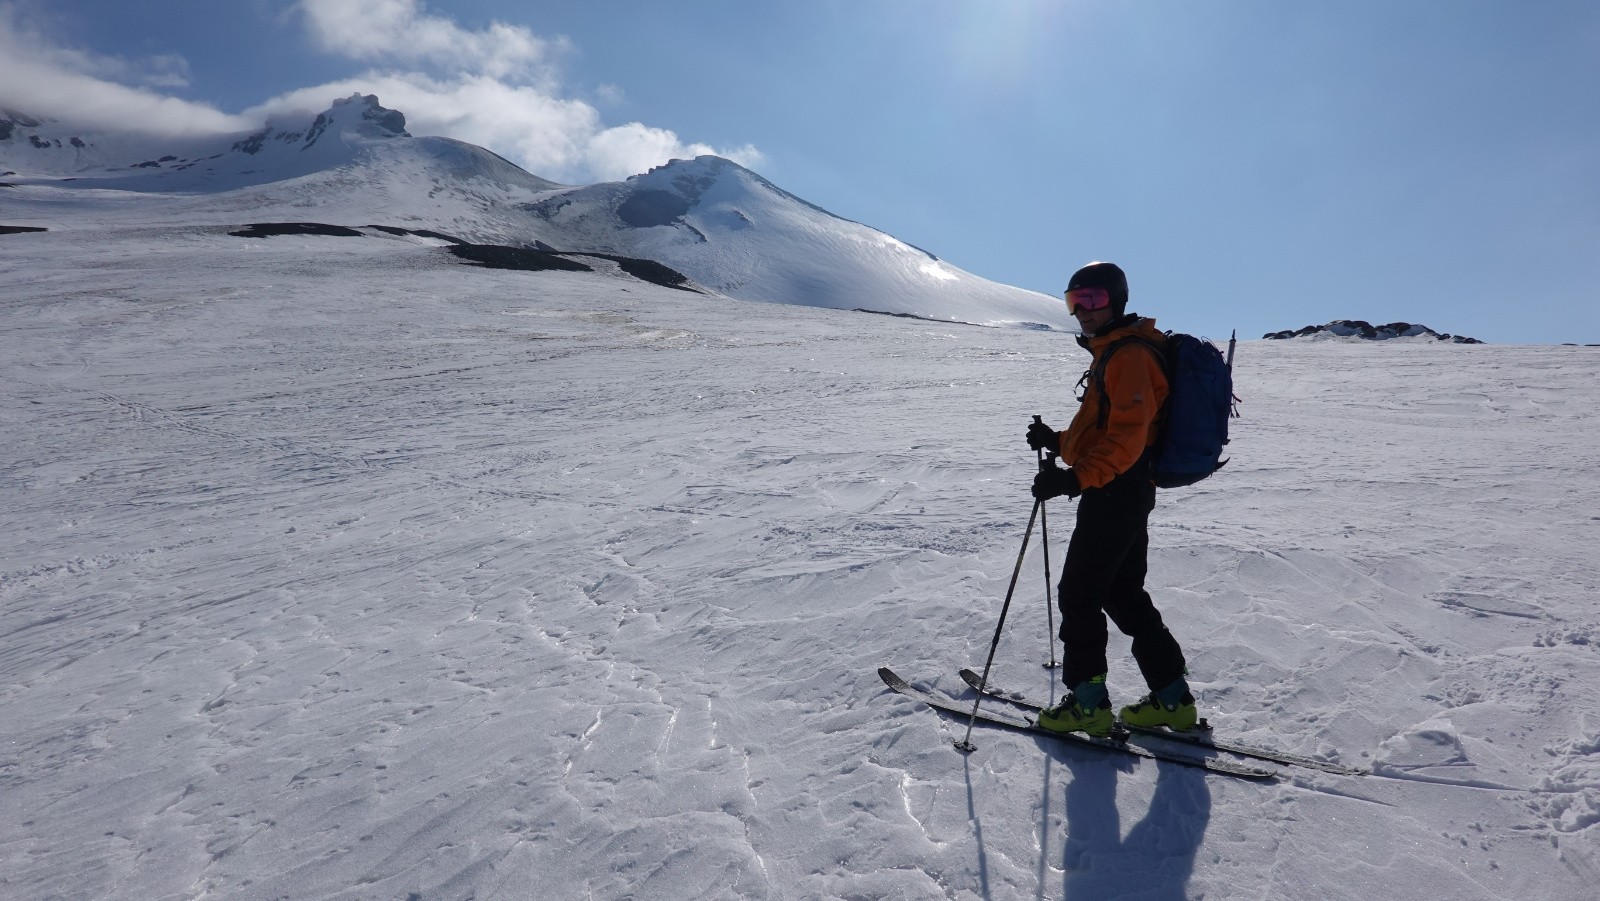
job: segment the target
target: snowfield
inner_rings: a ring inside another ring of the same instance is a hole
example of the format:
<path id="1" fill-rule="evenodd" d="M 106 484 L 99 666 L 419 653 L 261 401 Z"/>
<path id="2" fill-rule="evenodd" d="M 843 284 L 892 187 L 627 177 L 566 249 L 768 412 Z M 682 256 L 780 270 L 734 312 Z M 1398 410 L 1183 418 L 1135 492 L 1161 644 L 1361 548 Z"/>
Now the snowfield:
<path id="1" fill-rule="evenodd" d="M 1600 452 L 1595 445 L 1600 359 L 1595 348 L 1243 341 L 1233 462 L 1211 481 L 1163 494 L 1153 519 L 1152 591 L 1187 651 L 1203 711 L 1222 735 L 1369 769 L 1364 777 L 1286 769 L 1261 785 L 980 727 L 970 757 L 951 748 L 966 726 L 883 689 L 877 666 L 970 700 L 956 670 L 983 664 L 1031 506 L 1028 417 L 1064 424 L 1086 356 L 1065 333 L 962 326 L 665 290 L 623 274 L 493 271 L 404 236 L 231 238 L 223 227 L 110 224 L 0 237 L 0 431 L 0 898 L 1091 899 L 1590 899 L 1600 883 Z M 1000 685 L 1052 700 L 1044 574 L 1035 538 L 993 673 Z M 1112 699 L 1129 701 L 1142 688 L 1122 636 L 1113 635 Z M 1056 564 L 1070 534 L 1071 503 L 1048 505 Z"/>

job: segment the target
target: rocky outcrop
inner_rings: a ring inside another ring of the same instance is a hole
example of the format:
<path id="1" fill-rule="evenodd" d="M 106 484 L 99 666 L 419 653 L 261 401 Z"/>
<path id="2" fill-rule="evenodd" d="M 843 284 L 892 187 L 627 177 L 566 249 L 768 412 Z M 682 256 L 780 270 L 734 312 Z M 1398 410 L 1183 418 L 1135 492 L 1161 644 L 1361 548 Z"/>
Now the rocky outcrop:
<path id="1" fill-rule="evenodd" d="M 1263 339 L 1284 339 L 1314 337 L 1352 337 L 1370 340 L 1423 337 L 1460 344 L 1482 344 L 1479 339 L 1436 332 L 1424 325 L 1401 322 L 1393 322 L 1375 326 L 1363 320 L 1335 320 L 1322 325 L 1309 325 L 1297 330 L 1286 330 L 1263 335 Z"/>

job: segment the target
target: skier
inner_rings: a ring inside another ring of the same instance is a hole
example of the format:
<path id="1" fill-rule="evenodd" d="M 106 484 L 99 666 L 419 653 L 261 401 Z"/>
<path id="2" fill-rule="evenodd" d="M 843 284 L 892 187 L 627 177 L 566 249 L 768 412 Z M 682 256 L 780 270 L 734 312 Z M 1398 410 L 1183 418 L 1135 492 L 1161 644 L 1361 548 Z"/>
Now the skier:
<path id="1" fill-rule="evenodd" d="M 1070 692 L 1057 706 L 1041 713 L 1038 724 L 1053 731 L 1108 735 L 1114 725 L 1106 683 L 1107 615 L 1132 641 L 1132 652 L 1150 691 L 1145 698 L 1120 710 L 1124 722 L 1187 731 L 1195 726 L 1198 714 L 1186 680 L 1185 657 L 1144 587 L 1147 569 L 1148 521 L 1156 494 L 1146 453 L 1158 436 L 1159 417 L 1169 389 L 1162 359 L 1141 345 L 1113 353 L 1103 370 L 1104 392 L 1092 382 L 1099 367 L 1092 365 L 1081 381 L 1080 405 L 1067 430 L 1058 433 L 1039 420 L 1029 426 L 1026 439 L 1032 448 L 1056 452 L 1070 468 L 1047 467 L 1035 477 L 1032 493 L 1039 501 L 1061 496 L 1078 499 L 1076 521 L 1059 584 L 1058 603 L 1062 615 L 1059 636 L 1065 645 L 1063 679 Z M 1078 342 L 1090 351 L 1096 364 L 1111 343 L 1130 335 L 1163 341 L 1154 321 L 1126 311 L 1129 294 L 1125 272 L 1115 264 L 1095 261 L 1074 272 L 1064 293 L 1069 310 L 1081 326 Z"/>

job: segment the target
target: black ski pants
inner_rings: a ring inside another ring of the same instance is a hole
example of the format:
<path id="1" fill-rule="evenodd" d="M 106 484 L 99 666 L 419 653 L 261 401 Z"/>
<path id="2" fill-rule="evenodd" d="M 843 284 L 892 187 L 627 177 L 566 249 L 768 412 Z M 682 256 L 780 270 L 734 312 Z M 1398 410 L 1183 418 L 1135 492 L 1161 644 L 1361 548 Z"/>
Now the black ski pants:
<path id="1" fill-rule="evenodd" d="M 1108 671 L 1106 654 L 1108 638 L 1107 617 L 1125 634 L 1132 637 L 1132 653 L 1151 691 L 1167 686 L 1184 674 L 1185 663 L 1180 646 L 1165 626 L 1145 587 L 1148 552 L 1148 518 L 1154 507 L 1156 487 L 1148 478 L 1128 473 L 1101 487 L 1085 490 L 1077 501 L 1076 524 L 1069 545 L 1059 587 L 1058 602 L 1062 616 L 1059 636 L 1065 645 L 1063 679 L 1069 688 Z"/>

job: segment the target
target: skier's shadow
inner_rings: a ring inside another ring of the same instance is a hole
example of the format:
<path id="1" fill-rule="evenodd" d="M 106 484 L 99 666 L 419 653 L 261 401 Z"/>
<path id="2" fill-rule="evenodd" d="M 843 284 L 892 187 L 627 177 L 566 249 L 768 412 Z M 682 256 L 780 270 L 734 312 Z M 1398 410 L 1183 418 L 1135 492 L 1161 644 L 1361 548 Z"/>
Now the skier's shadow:
<path id="1" fill-rule="evenodd" d="M 1072 777 L 1065 790 L 1066 833 L 1061 864 L 1064 874 L 1063 899 L 1106 899 L 1132 896 L 1150 901 L 1182 901 L 1188 897 L 1187 887 L 1193 873 L 1195 857 L 1212 815 L 1210 788 L 1203 773 L 1176 765 L 1141 762 L 1135 767 L 1114 766 L 1103 756 L 1067 752 L 1056 758 L 1066 765 Z M 1123 836 L 1116 798 L 1118 782 L 1127 773 L 1146 773 L 1156 768 L 1156 784 L 1147 813 Z"/>

